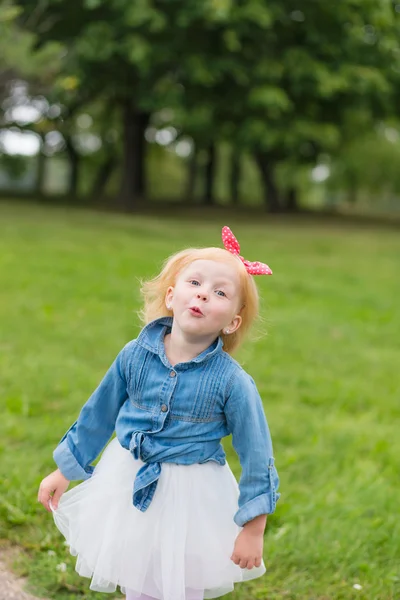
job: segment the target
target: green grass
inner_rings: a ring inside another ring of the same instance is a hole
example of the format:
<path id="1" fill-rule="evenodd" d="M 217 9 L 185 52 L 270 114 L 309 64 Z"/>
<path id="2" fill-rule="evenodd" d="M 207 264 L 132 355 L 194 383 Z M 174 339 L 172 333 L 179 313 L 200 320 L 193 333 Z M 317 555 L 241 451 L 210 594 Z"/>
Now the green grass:
<path id="1" fill-rule="evenodd" d="M 244 346 L 237 356 L 259 384 L 274 441 L 276 462 L 281 478 L 282 497 L 276 513 L 270 517 L 265 540 L 265 559 L 269 572 L 264 578 L 237 587 L 234 594 L 225 598 L 275 600 L 387 600 L 400 598 L 399 456 L 400 278 L 400 240 L 397 230 L 371 227 L 263 218 L 255 221 L 216 217 L 204 220 L 115 215 L 5 203 L 0 205 L 0 386 L 1 410 L 0 433 L 0 536 L 26 549 L 20 569 L 29 575 L 29 587 L 44 596 L 60 599 L 107 598 L 88 592 L 88 580 L 79 578 L 73 571 L 74 563 L 51 519 L 36 501 L 38 483 L 53 467 L 52 450 L 123 344 L 138 333 L 139 278 L 154 275 L 167 255 L 188 245 L 220 245 L 220 227 L 228 223 L 237 235 L 246 258 L 265 261 L 274 269 L 274 277 L 257 279 L 263 299 L 261 324 L 256 340 Z M 240 467 L 228 444 L 229 462 L 238 476 Z M 62 561 L 68 565 L 65 574 L 56 568 Z"/>

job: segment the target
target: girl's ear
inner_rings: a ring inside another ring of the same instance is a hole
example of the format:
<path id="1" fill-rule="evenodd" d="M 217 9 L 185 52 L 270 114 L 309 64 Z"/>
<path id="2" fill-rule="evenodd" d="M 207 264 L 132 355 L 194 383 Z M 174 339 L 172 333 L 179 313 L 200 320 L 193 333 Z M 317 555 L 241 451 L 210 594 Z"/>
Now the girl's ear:
<path id="1" fill-rule="evenodd" d="M 223 332 L 226 334 L 231 334 L 238 330 L 241 325 L 242 321 L 242 317 L 240 315 L 236 315 L 229 324 L 225 328 L 224 326 Z"/>
<path id="2" fill-rule="evenodd" d="M 174 289 L 171 285 L 170 287 L 168 287 L 165 298 L 165 303 L 168 310 L 171 310 L 172 306 L 173 294 Z"/>

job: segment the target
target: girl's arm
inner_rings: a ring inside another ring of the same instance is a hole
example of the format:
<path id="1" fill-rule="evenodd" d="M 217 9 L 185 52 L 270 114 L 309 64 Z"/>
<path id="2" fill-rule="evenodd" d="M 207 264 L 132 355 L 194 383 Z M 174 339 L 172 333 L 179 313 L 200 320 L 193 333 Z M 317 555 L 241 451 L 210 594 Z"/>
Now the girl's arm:
<path id="1" fill-rule="evenodd" d="M 231 382 L 225 407 L 225 414 L 229 431 L 232 435 L 233 446 L 237 453 L 242 467 L 242 472 L 239 483 L 239 509 L 234 518 L 236 524 L 242 527 L 247 523 L 259 516 L 273 513 L 280 495 L 277 491 L 279 486 L 279 478 L 274 463 L 272 443 L 270 434 L 261 399 L 253 380 L 245 371 L 241 370 L 236 373 Z"/>
<path id="2" fill-rule="evenodd" d="M 77 420 L 65 434 L 56 448 L 53 454 L 54 459 L 62 475 L 68 480 L 74 480 L 89 479 L 94 469 L 91 464 L 100 453 L 112 435 L 120 408 L 128 397 L 127 388 L 127 371 L 128 357 L 130 344 L 128 343 L 118 355 L 97 388 L 83 407 Z"/>

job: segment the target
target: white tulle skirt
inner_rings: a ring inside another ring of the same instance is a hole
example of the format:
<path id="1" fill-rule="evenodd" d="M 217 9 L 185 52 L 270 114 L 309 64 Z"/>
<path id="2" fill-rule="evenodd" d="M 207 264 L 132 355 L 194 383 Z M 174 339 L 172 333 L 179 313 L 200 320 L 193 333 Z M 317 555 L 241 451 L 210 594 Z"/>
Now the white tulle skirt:
<path id="1" fill-rule="evenodd" d="M 91 578 L 90 590 L 113 593 L 118 586 L 133 597 L 145 594 L 160 600 L 185 600 L 188 589 L 198 591 L 206 598 L 216 598 L 233 590 L 234 583 L 261 577 L 265 572 L 264 564 L 251 570 L 242 569 L 230 560 L 236 538 L 241 529 L 232 521 L 238 505 L 238 485 L 228 465 L 221 466 L 213 462 L 185 466 L 164 462 L 156 491 L 147 511 L 142 512 L 132 505 L 133 480 L 144 462 L 137 460 L 114 439 L 107 447 L 91 478 L 65 493 L 61 498 L 58 509 L 53 512 L 55 523 L 66 539 L 72 555 L 77 556 L 76 569 L 81 576 Z"/>

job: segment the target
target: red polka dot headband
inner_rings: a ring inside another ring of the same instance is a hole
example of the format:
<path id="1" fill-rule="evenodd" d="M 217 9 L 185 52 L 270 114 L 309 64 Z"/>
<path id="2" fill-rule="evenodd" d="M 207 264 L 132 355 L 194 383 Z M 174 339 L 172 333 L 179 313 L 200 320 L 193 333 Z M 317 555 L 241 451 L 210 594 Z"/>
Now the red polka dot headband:
<path id="1" fill-rule="evenodd" d="M 240 254 L 240 246 L 236 238 L 232 232 L 229 227 L 225 226 L 222 229 L 222 239 L 225 249 L 238 257 L 243 263 L 248 273 L 252 275 L 272 275 L 272 271 L 266 264 L 259 262 L 251 262 L 243 258 Z"/>

